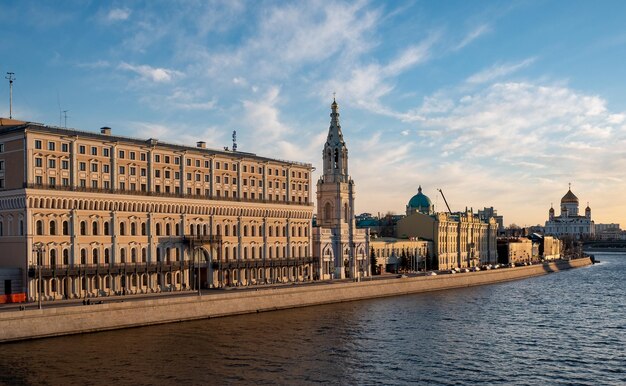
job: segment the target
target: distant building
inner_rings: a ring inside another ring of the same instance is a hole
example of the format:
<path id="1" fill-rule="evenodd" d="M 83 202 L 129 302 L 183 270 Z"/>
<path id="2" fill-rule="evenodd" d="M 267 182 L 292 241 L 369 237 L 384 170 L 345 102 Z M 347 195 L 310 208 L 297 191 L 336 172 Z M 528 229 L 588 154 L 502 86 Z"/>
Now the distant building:
<path id="1" fill-rule="evenodd" d="M 456 268 L 472 267 L 496 262 L 497 254 L 496 238 L 498 225 L 494 219 L 490 218 L 488 222 L 483 222 L 470 209 L 464 212 L 425 214 L 416 212 L 398 221 L 398 237 L 415 237 L 433 241 L 433 263 L 441 270 Z"/>
<path id="2" fill-rule="evenodd" d="M 534 256 L 538 256 L 538 252 L 533 254 L 533 243 L 530 239 L 523 237 L 515 238 L 504 238 L 498 239 L 497 245 L 498 255 L 498 263 L 503 264 L 515 264 L 531 262 Z"/>
<path id="3" fill-rule="evenodd" d="M 613 223 L 608 224 L 595 224 L 595 238 L 599 240 L 626 240 L 626 232 L 620 229 L 620 224 Z"/>
<path id="4" fill-rule="evenodd" d="M 480 220 L 484 222 L 488 222 L 489 218 L 493 217 L 497 223 L 499 232 L 502 232 L 504 229 L 504 225 L 503 216 L 497 214 L 497 211 L 492 207 L 488 208 L 486 207 L 482 210 L 478 209 L 478 216 Z"/>
<path id="5" fill-rule="evenodd" d="M 424 262 L 426 258 L 432 257 L 432 242 L 423 240 L 409 239 L 385 238 L 370 239 L 370 257 L 373 250 L 377 263 L 377 269 L 378 273 L 386 272 L 398 272 L 401 264 L 401 257 L 406 257 L 408 269 L 416 271 L 419 267 L 424 267 Z"/>
<path id="6" fill-rule="evenodd" d="M 585 210 L 585 215 L 579 215 L 579 201 L 570 188 L 561 200 L 561 212 L 559 216 L 555 216 L 554 208 L 551 207 L 549 211 L 549 218 L 545 225 L 545 235 L 553 235 L 558 237 L 569 236 L 575 239 L 586 239 L 593 238 L 595 234 L 595 228 L 594 223 L 591 218 L 591 210 L 588 204 Z"/>
<path id="7" fill-rule="evenodd" d="M 406 214 L 407 216 L 411 215 L 415 213 L 420 213 L 428 215 L 434 214 L 434 206 L 431 201 L 429 197 L 422 193 L 421 184 L 418 188 L 418 193 L 411 198 L 408 203 L 406 207 Z"/>

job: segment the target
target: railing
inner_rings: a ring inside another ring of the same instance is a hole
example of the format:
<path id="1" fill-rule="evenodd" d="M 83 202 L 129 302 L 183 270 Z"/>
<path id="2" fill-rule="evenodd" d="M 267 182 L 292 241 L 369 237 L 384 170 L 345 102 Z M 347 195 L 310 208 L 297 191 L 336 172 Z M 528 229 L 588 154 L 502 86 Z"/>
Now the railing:
<path id="1" fill-rule="evenodd" d="M 301 258 L 282 258 L 270 259 L 272 258 L 264 259 L 242 259 L 223 261 L 225 260 L 217 261 L 213 261 L 212 265 L 215 270 L 246 268 L 266 268 L 277 267 L 296 266 L 315 263 L 317 259 L 313 257 L 303 257 Z"/>
<path id="2" fill-rule="evenodd" d="M 121 274 L 128 273 L 146 273 L 167 272 L 174 271 L 191 267 L 193 263 L 189 261 L 173 261 L 169 262 L 161 262 L 145 263 L 141 262 L 133 263 L 90 264 L 51 265 L 34 266 L 30 266 L 28 270 L 28 276 L 35 279 L 41 270 L 41 277 L 56 277 L 73 276 L 96 275 Z"/>
<path id="3" fill-rule="evenodd" d="M 199 245 L 204 244 L 218 244 L 222 242 L 222 235 L 184 235 L 181 239 L 182 243 L 195 244 Z"/>
<path id="4" fill-rule="evenodd" d="M 178 193 L 156 192 L 152 192 L 137 190 L 130 190 L 110 189 L 86 187 L 80 187 L 57 185 L 23 183 L 23 188 L 48 190 L 71 191 L 77 192 L 98 193 L 145 196 L 158 197 L 166 197 L 186 199 L 205 200 L 236 202 L 246 202 L 268 204 L 293 205 L 298 206 L 314 206 L 313 202 L 297 202 L 277 200 L 257 199 L 237 197 L 210 196 Z"/>

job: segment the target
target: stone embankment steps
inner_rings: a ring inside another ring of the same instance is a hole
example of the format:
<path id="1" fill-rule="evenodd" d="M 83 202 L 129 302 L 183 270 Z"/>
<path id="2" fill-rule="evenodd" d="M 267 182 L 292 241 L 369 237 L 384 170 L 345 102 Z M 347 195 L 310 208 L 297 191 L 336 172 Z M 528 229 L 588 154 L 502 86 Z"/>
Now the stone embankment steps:
<path id="1" fill-rule="evenodd" d="M 22 340 L 91 332 L 234 315 L 375 298 L 490 284 L 536 276 L 592 264 L 589 258 L 567 261 L 556 261 L 544 264 L 459 274 L 365 281 L 357 283 L 338 283 L 294 286 L 279 288 L 261 288 L 257 291 L 223 291 L 195 297 L 158 298 L 134 301 L 97 304 L 86 306 L 80 305 L 69 307 L 45 307 L 41 310 L 11 311 L 0 313 L 0 342 Z"/>

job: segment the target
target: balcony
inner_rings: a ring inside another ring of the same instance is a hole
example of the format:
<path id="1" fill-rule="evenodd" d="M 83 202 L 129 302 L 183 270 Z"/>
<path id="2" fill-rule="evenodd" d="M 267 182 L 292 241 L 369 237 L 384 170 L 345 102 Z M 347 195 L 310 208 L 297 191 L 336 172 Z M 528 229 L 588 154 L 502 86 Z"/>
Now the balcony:
<path id="1" fill-rule="evenodd" d="M 41 269 L 41 278 L 76 276 L 111 275 L 152 273 L 176 271 L 182 269 L 186 269 L 193 266 L 191 261 L 173 261 L 171 262 L 137 263 L 96 264 L 64 265 L 58 265 L 52 266 L 48 265 L 40 266 L 31 266 L 28 270 L 28 276 L 35 279 L 39 274 L 39 269 Z"/>

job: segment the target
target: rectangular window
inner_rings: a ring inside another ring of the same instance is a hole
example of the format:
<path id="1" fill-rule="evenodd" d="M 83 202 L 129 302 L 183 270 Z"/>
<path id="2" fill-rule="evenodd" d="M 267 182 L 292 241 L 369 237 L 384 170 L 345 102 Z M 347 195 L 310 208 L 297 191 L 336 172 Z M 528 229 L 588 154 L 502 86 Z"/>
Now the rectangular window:
<path id="1" fill-rule="evenodd" d="M 205 182 L 209 182 L 209 175 L 207 175 L 209 174 L 205 175 Z"/>
<path id="2" fill-rule="evenodd" d="M 123 174 L 121 175 L 125 174 L 125 168 L 124 166 L 120 166 L 119 169 L 119 174 Z"/>
<path id="3" fill-rule="evenodd" d="M 174 157 L 174 163 L 177 165 L 181 164 L 180 163 L 180 157 Z"/>
<path id="4" fill-rule="evenodd" d="M 62 185 L 67 187 L 68 185 L 69 187 L 69 178 L 63 178 L 62 181 Z"/>
<path id="5" fill-rule="evenodd" d="M 228 184 L 229 182 L 229 178 L 228 176 L 224 176 L 224 184 Z"/>
<path id="6" fill-rule="evenodd" d="M 140 172 L 142 177 L 145 177 L 147 174 L 147 169 L 145 168 L 141 168 L 141 171 Z"/>
<path id="7" fill-rule="evenodd" d="M 169 164 L 170 162 L 170 156 L 166 156 L 168 155 L 164 156 L 164 162 Z"/>
<path id="8" fill-rule="evenodd" d="M 142 153 L 144 152 L 140 153 L 140 160 L 142 161 L 146 161 L 146 153 Z"/>
<path id="9" fill-rule="evenodd" d="M 97 147 L 91 147 L 91 155 L 96 156 L 97 156 L 98 152 L 97 154 Z"/>
<path id="10" fill-rule="evenodd" d="M 119 189 L 121 190 L 125 190 L 125 182 L 120 182 L 119 185 Z"/>
<path id="11" fill-rule="evenodd" d="M 109 173 L 109 166 L 108 164 L 104 164 L 103 167 L 103 173 Z"/>
<path id="12" fill-rule="evenodd" d="M 253 165 L 251 168 L 251 173 L 255 173 L 255 168 Z"/>
<path id="13" fill-rule="evenodd" d="M 108 148 L 104 148 L 103 151 L 103 156 L 108 157 L 109 157 L 110 153 L 109 154 L 109 150 Z"/>
<path id="14" fill-rule="evenodd" d="M 66 143 L 62 143 L 62 152 L 68 152 L 69 148 L 68 144 Z"/>
<path id="15" fill-rule="evenodd" d="M 82 171 L 86 171 L 86 163 L 84 162 L 80 162 L 79 165 L 79 170 Z"/>
<path id="16" fill-rule="evenodd" d="M 35 149 L 42 149 L 42 141 L 40 140 L 35 140 Z"/>
<path id="17" fill-rule="evenodd" d="M 94 163 L 95 164 L 91 164 L 91 171 L 93 172 L 97 172 L 98 170 L 98 164 Z"/>
<path id="18" fill-rule="evenodd" d="M 232 179 L 232 184 L 235 185 L 237 184 L 237 179 L 235 178 Z"/>
<path id="19" fill-rule="evenodd" d="M 160 161 L 160 155 L 158 154 L 157 153 L 154 157 L 155 162 L 159 163 Z"/>
<path id="20" fill-rule="evenodd" d="M 130 190 L 135 191 L 136 189 L 136 183 L 131 183 L 130 186 Z"/>
<path id="21" fill-rule="evenodd" d="M 228 167 L 229 164 L 228 163 L 224 163 L 224 170 L 229 170 L 229 165 Z"/>
<path id="22" fill-rule="evenodd" d="M 5 166 L 5 162 L 4 160 L 0 160 L 0 171 L 3 171 Z"/>
<path id="23" fill-rule="evenodd" d="M 134 152 L 129 152 L 129 155 L 131 160 L 135 160 L 136 158 L 136 153 Z"/>
<path id="24" fill-rule="evenodd" d="M 92 180 L 92 188 L 97 189 L 98 187 L 98 181 L 96 180 Z"/>
<path id="25" fill-rule="evenodd" d="M 120 159 L 124 159 L 125 157 L 125 151 L 121 150 L 120 150 L 118 154 Z"/>
<path id="26" fill-rule="evenodd" d="M 56 178 L 54 177 L 49 177 L 49 185 L 51 186 L 55 186 L 56 184 Z"/>
<path id="27" fill-rule="evenodd" d="M 247 167 L 245 164 L 243 167 L 243 172 L 247 172 Z"/>
<path id="28" fill-rule="evenodd" d="M 155 176 L 156 178 L 160 178 L 160 170 L 155 170 Z"/>
<path id="29" fill-rule="evenodd" d="M 209 168 L 209 161 L 205 161 L 204 164 L 204 166 L 205 168 Z"/>
<path id="30" fill-rule="evenodd" d="M 86 186 L 86 181 L 85 179 L 81 179 L 80 182 L 80 187 L 85 188 Z"/>
<path id="31" fill-rule="evenodd" d="M 176 176 L 173 178 L 177 179 L 180 179 L 180 172 L 175 172 L 174 176 Z"/>
<path id="32" fill-rule="evenodd" d="M 200 174 L 196 174 L 196 180 L 197 182 L 201 181 L 201 176 Z"/>
<path id="33" fill-rule="evenodd" d="M 220 169 L 220 162 L 215 162 L 215 169 Z"/>
<path id="34" fill-rule="evenodd" d="M 180 194 L 180 187 L 178 186 L 175 187 L 175 192 L 176 194 Z"/>
<path id="35" fill-rule="evenodd" d="M 35 178 L 35 182 L 37 185 L 41 185 L 43 184 L 42 180 L 42 176 L 36 176 Z"/>
<path id="36" fill-rule="evenodd" d="M 135 167 L 131 167 L 129 168 L 130 174 L 131 176 L 135 176 L 136 174 L 136 169 Z"/>
<path id="37" fill-rule="evenodd" d="M 247 179 L 243 179 L 243 185 L 246 186 L 247 186 Z"/>
<path id="38" fill-rule="evenodd" d="M 48 144 L 48 150 L 51 151 L 55 151 L 55 142 L 49 141 Z"/>
<path id="39" fill-rule="evenodd" d="M 190 181 L 191 181 L 192 178 L 191 173 L 187 173 L 187 180 Z"/>
<path id="40" fill-rule="evenodd" d="M 170 193 L 170 186 L 168 185 L 165 186 L 165 191 L 166 193 Z"/>
<path id="41" fill-rule="evenodd" d="M 196 167 L 200 167 L 200 160 L 196 160 L 195 163 L 195 165 Z"/>
<path id="42" fill-rule="evenodd" d="M 169 170 L 165 170 L 167 171 L 164 171 L 164 175 L 166 179 L 169 179 L 171 176 L 171 174 Z"/>
<path id="43" fill-rule="evenodd" d="M 5 148 L 3 143 L 0 143 L 0 153 L 3 153 Z"/>
<path id="44" fill-rule="evenodd" d="M 84 145 L 80 145 L 79 148 L 79 153 L 81 154 L 85 154 L 86 150 L 86 147 Z"/>
<path id="45" fill-rule="evenodd" d="M 187 194 L 190 195 L 191 195 L 192 191 L 192 190 L 189 186 L 187 189 Z"/>
<path id="46" fill-rule="evenodd" d="M 35 166 L 38 167 L 42 167 L 42 158 L 35 158 Z"/>
<path id="47" fill-rule="evenodd" d="M 220 176 L 216 176 L 216 183 L 219 183 L 217 184 L 221 183 L 221 179 Z"/>
<path id="48" fill-rule="evenodd" d="M 144 192 L 147 190 L 147 185 L 145 184 L 141 184 L 141 191 Z"/>
<path id="49" fill-rule="evenodd" d="M 186 162 L 187 166 L 191 166 L 191 159 L 187 159 Z"/>

